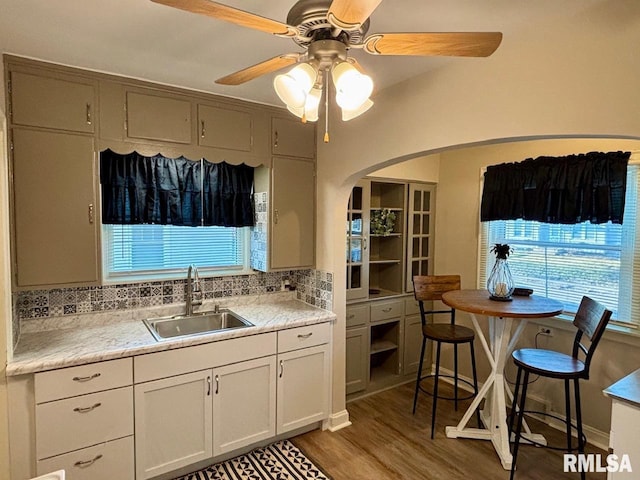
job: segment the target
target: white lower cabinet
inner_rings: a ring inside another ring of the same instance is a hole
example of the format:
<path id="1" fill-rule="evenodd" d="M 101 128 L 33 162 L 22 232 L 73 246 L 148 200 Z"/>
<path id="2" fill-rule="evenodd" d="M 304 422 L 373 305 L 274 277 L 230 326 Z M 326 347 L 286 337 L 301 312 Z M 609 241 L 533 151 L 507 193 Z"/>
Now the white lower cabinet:
<path id="1" fill-rule="evenodd" d="M 278 355 L 277 410 L 277 433 L 281 434 L 327 418 L 329 405 L 329 354 L 328 343 L 317 346 L 280 354 Z"/>
<path id="2" fill-rule="evenodd" d="M 212 371 L 210 369 L 135 385 L 135 435 L 136 457 L 136 479 L 140 480 L 153 477 L 202 460 L 212 457 Z"/>
<path id="3" fill-rule="evenodd" d="M 276 432 L 276 383 L 275 379 L 276 361 L 275 356 L 271 356 L 214 369 L 213 422 L 213 455 L 217 456 L 274 436 Z"/>

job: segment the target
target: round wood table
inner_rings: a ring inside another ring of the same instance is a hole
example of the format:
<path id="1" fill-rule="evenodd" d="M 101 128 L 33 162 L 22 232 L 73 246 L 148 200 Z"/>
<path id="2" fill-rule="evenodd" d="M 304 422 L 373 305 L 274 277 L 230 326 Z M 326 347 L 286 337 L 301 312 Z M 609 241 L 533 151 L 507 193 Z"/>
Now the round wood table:
<path id="1" fill-rule="evenodd" d="M 504 371 L 506 363 L 529 319 L 552 317 L 563 312 L 563 305 L 558 301 L 534 295 L 528 296 L 514 296 L 512 301 L 505 302 L 490 300 L 488 290 L 455 290 L 442 294 L 442 302 L 457 310 L 468 312 L 491 367 L 491 372 L 457 426 L 446 426 L 446 435 L 450 438 L 466 438 L 491 440 L 503 466 L 507 470 L 511 468 L 512 458 L 509 446 L 507 419 L 507 397 L 513 398 L 504 378 Z M 480 415 L 485 428 L 468 428 L 467 424 L 484 398 L 485 403 Z M 489 329 L 487 336 L 481 328 L 476 315 L 487 316 Z M 543 444 L 547 441 L 540 435 L 532 434 L 526 425 L 525 430 L 531 439 Z M 518 325 L 512 333 L 514 321 Z"/>

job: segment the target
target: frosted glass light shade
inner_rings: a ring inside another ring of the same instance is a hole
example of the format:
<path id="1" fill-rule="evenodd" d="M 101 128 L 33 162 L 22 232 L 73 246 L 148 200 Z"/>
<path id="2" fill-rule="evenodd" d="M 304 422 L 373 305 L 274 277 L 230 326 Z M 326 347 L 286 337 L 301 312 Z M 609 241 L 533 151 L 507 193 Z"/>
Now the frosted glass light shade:
<path id="1" fill-rule="evenodd" d="M 318 88 L 312 88 L 309 92 L 307 96 L 305 104 L 304 111 L 307 121 L 313 122 L 318 120 L 319 105 L 322 95 L 322 90 Z"/>
<path id="2" fill-rule="evenodd" d="M 281 100 L 289 107 L 296 108 L 300 108 L 305 105 L 307 94 L 311 89 L 315 81 L 316 75 L 315 69 L 307 63 L 301 63 L 285 74 L 277 75 L 274 80 L 274 89 Z"/>
<path id="3" fill-rule="evenodd" d="M 341 108 L 350 110 L 354 110 L 363 105 L 372 93 L 373 89 L 373 81 L 368 75 L 364 75 L 357 71 L 357 69 L 347 62 L 342 62 L 335 66 L 332 71 L 332 76 L 336 90 L 336 101 Z"/>
<path id="4" fill-rule="evenodd" d="M 374 102 L 367 98 L 364 103 L 363 103 L 358 107 L 354 109 L 350 109 L 342 108 L 342 121 L 348 121 L 359 116 L 369 110 L 373 106 Z"/>

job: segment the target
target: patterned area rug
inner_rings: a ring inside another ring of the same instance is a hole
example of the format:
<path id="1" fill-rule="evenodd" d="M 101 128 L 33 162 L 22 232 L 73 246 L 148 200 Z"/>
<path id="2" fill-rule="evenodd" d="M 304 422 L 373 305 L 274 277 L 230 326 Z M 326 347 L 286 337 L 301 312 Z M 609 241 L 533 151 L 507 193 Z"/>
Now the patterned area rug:
<path id="1" fill-rule="evenodd" d="M 176 480 L 305 480 L 309 479 L 330 480 L 330 478 L 308 459 L 297 447 L 287 440 L 284 440 L 252 451 L 247 454 L 236 457 L 227 461 L 213 465 L 203 470 L 189 474 Z"/>

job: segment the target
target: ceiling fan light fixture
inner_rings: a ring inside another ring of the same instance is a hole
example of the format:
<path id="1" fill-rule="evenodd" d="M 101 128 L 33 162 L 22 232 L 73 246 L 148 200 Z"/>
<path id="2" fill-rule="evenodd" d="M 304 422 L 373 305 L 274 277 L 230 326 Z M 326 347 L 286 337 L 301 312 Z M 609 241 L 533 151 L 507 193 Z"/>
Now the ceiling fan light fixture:
<path id="1" fill-rule="evenodd" d="M 359 72 L 354 66 L 347 62 L 341 62 L 333 67 L 332 76 L 336 90 L 336 101 L 341 108 L 351 110 L 356 110 L 368 100 L 373 90 L 373 81 L 370 77 Z"/>
<path id="2" fill-rule="evenodd" d="M 307 63 L 301 63 L 285 74 L 277 75 L 274 80 L 274 88 L 278 96 L 288 107 L 299 108 L 304 107 L 308 93 L 314 84 L 316 79 L 317 73 L 313 66 Z"/>
<path id="3" fill-rule="evenodd" d="M 342 120 L 347 121 L 351 120 L 361 115 L 370 109 L 374 104 L 373 100 L 368 99 L 356 109 L 350 109 L 342 108 Z"/>
<path id="4" fill-rule="evenodd" d="M 319 107 L 322 95 L 322 89 L 315 85 L 309 92 L 307 96 L 304 108 L 304 115 L 306 120 L 313 122 L 317 121 L 319 117 Z"/>

